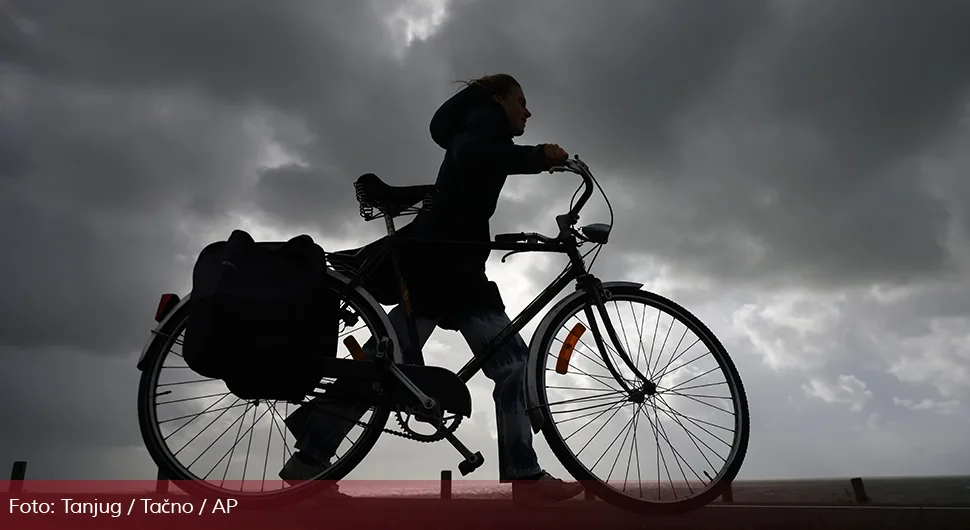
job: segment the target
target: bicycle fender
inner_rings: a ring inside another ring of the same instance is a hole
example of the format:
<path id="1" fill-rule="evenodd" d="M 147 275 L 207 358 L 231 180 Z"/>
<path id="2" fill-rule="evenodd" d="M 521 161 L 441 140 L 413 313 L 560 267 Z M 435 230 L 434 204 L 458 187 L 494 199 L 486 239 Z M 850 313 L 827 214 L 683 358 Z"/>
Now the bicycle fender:
<path id="1" fill-rule="evenodd" d="M 369 304 L 378 316 L 388 333 L 393 345 L 393 358 L 395 363 L 403 363 L 402 353 L 395 330 L 382 306 L 365 290 L 358 285 L 354 290 L 365 302 Z M 162 334 L 162 330 L 167 326 L 169 321 L 191 298 L 191 291 L 184 296 L 152 330 L 149 338 L 144 345 L 136 365 L 139 372 L 144 370 L 150 346 L 154 341 L 155 335 Z M 331 269 L 327 269 L 328 276 L 345 285 L 350 283 L 349 278 Z"/>
<path id="2" fill-rule="evenodd" d="M 364 300 L 377 315 L 382 324 L 387 331 L 389 340 L 391 341 L 393 347 L 392 358 L 394 363 L 399 364 L 404 364 L 403 353 L 396 332 L 396 330 L 389 319 L 388 314 L 377 300 L 366 290 L 359 285 L 354 288 L 354 292 Z M 328 276 L 335 279 L 344 285 L 350 284 L 352 279 L 328 267 L 327 272 Z"/>
<path id="3" fill-rule="evenodd" d="M 586 295 L 586 291 L 576 291 L 565 297 L 549 310 L 537 327 L 531 339 L 529 350 L 529 357 L 526 368 L 526 373 L 522 383 L 525 387 L 526 405 L 531 425 L 534 433 L 539 433 L 543 426 L 543 416 L 539 408 L 541 405 L 538 386 L 536 381 L 538 373 L 543 369 L 541 365 L 543 353 L 539 351 L 541 341 L 551 326 L 552 322 L 567 305 Z M 644 285 L 642 283 L 622 281 L 602 282 L 603 289 L 609 289 L 613 287 L 623 287 L 639 289 Z"/>

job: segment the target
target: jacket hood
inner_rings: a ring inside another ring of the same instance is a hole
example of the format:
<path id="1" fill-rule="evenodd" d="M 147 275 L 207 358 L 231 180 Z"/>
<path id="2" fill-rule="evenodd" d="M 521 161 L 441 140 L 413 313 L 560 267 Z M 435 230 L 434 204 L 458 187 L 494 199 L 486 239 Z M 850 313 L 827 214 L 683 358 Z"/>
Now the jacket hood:
<path id="1" fill-rule="evenodd" d="M 450 147 L 452 139 L 460 129 L 470 112 L 482 107 L 494 106 L 497 110 L 501 110 L 501 106 L 491 98 L 492 94 L 487 90 L 476 85 L 470 85 L 457 93 L 441 105 L 434 114 L 430 123 L 430 132 L 433 140 L 437 145 L 446 150 Z"/>

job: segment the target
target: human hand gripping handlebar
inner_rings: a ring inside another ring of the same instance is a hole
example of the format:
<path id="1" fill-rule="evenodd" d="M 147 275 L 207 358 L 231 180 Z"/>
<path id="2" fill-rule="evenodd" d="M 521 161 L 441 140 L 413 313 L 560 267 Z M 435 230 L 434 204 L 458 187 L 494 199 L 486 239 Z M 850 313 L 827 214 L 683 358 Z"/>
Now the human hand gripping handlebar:
<path id="1" fill-rule="evenodd" d="M 579 199 L 569 211 L 556 217 L 557 225 L 560 233 L 558 237 L 552 238 L 534 232 L 528 233 L 524 232 L 503 234 L 497 234 L 494 239 L 497 243 L 517 243 L 521 242 L 536 243 L 552 243 L 562 240 L 568 233 L 574 233 L 572 227 L 579 221 L 579 213 L 588 201 L 593 193 L 593 185 L 595 180 L 587 164 L 580 159 L 578 155 L 574 155 L 572 159 L 567 159 L 564 164 L 552 167 L 547 171 L 551 173 L 560 172 L 570 172 L 580 175 L 583 180 L 583 192 Z"/>

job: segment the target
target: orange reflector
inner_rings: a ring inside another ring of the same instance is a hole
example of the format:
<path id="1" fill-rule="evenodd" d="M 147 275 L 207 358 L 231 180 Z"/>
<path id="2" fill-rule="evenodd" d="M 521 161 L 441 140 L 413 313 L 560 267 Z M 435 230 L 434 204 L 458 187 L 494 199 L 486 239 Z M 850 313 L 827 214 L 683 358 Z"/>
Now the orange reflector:
<path id="1" fill-rule="evenodd" d="M 577 323 L 570 332 L 564 341 L 558 357 L 556 368 L 556 372 L 564 375 L 567 373 L 572 352 L 575 348 L 586 328 L 583 324 Z"/>
<path id="2" fill-rule="evenodd" d="M 343 343 L 350 352 L 353 359 L 360 361 L 365 360 L 365 354 L 362 348 L 353 336 L 349 336 L 344 339 Z M 371 386 L 372 390 L 376 392 L 379 391 L 380 386 L 380 382 L 372 382 Z"/>
<path id="3" fill-rule="evenodd" d="M 345 346 L 350 352 L 354 360 L 358 360 L 359 361 L 364 360 L 365 356 L 363 350 L 359 344 L 353 336 L 348 336 L 343 342 Z"/>

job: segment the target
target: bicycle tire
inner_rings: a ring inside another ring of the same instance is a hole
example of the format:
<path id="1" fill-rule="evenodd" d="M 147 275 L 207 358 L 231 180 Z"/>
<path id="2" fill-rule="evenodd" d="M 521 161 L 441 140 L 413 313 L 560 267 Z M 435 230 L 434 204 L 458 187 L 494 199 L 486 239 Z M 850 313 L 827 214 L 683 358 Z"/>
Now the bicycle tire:
<path id="1" fill-rule="evenodd" d="M 737 475 L 744 461 L 749 441 L 750 418 L 746 394 L 738 370 L 721 342 L 700 319 L 678 304 L 660 295 L 633 286 L 613 286 L 609 288 L 612 298 L 620 297 L 625 300 L 638 299 L 649 306 L 665 311 L 686 326 L 698 336 L 714 356 L 725 375 L 733 380 L 734 401 L 737 407 L 737 418 L 735 423 L 738 429 L 732 449 L 731 460 L 718 475 L 716 482 L 709 489 L 695 497 L 673 502 L 660 502 L 632 498 L 613 489 L 592 474 L 570 450 L 556 426 L 548 404 L 545 373 L 545 359 L 550 355 L 550 347 L 558 329 L 567 321 L 587 306 L 598 315 L 598 308 L 589 296 L 581 296 L 563 306 L 549 319 L 550 325 L 539 343 L 539 354 L 533 359 L 536 388 L 540 389 L 538 406 L 543 418 L 541 431 L 551 450 L 566 470 L 577 480 L 583 483 L 596 496 L 608 503 L 624 510 L 647 515 L 676 515 L 690 512 L 705 506 L 720 496 Z M 611 340 L 602 329 L 604 342 Z"/>
<path id="2" fill-rule="evenodd" d="M 194 477 L 174 456 L 165 444 L 158 426 L 153 398 L 165 355 L 183 328 L 191 301 L 190 296 L 152 337 L 147 350 L 144 369 L 141 375 L 137 399 L 137 410 L 141 434 L 147 450 L 155 463 L 168 480 L 179 481 L 179 487 L 189 494 L 209 498 L 231 498 L 239 500 L 238 509 L 262 509 L 272 506 L 281 506 L 307 499 L 334 482 L 343 478 L 362 462 L 373 448 L 388 422 L 392 408 L 388 403 L 382 403 L 375 407 L 373 417 L 361 438 L 350 450 L 347 456 L 339 460 L 320 475 L 302 484 L 273 492 L 260 492 L 256 493 L 229 491 Z M 343 299 L 348 300 L 372 327 L 374 336 L 394 336 L 385 324 L 386 318 L 381 317 L 380 309 L 356 292 L 342 289 L 347 284 L 337 275 L 328 275 L 326 282 L 335 289 L 344 290 Z"/>

